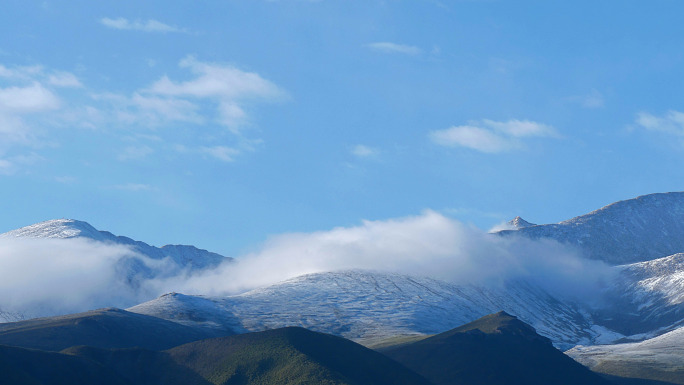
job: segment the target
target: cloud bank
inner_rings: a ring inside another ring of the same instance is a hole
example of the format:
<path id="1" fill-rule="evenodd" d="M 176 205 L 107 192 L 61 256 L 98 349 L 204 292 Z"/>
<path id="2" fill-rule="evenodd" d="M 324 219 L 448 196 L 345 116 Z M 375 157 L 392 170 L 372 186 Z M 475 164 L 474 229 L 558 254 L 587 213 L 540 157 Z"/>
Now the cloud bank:
<path id="1" fill-rule="evenodd" d="M 158 293 L 149 290 L 149 285 L 144 284 L 139 287 L 130 283 L 138 278 L 126 276 L 122 268 L 126 261 L 132 258 L 136 258 L 149 268 L 167 270 L 166 261 L 155 261 L 136 254 L 127 247 L 96 242 L 83 239 L 14 239 L 2 238 L 0 242 L 0 310 L 32 316 L 69 313 L 107 306 L 123 307 L 130 306 L 131 302 L 145 300 Z"/>
<path id="2" fill-rule="evenodd" d="M 536 241 L 512 237 L 501 237 L 464 224 L 433 211 L 426 211 L 418 216 L 378 221 L 363 221 L 360 225 L 310 233 L 294 233 L 275 236 L 254 252 L 208 271 L 194 272 L 175 270 L 170 261 L 149 260 L 124 247 L 79 239 L 59 240 L 29 239 L 0 239 L 0 310 L 22 311 L 31 314 L 56 314 L 109 306 L 128 307 L 171 291 L 189 294 L 231 295 L 305 274 L 350 269 L 363 269 L 432 277 L 459 284 L 500 285 L 510 280 L 529 280 L 558 295 L 575 297 L 595 293 L 597 286 L 611 269 L 599 262 L 583 259 L 575 251 L 553 241 Z M 163 272 L 153 278 L 131 277 L 124 268 L 131 263 L 133 257 L 151 270 Z"/>

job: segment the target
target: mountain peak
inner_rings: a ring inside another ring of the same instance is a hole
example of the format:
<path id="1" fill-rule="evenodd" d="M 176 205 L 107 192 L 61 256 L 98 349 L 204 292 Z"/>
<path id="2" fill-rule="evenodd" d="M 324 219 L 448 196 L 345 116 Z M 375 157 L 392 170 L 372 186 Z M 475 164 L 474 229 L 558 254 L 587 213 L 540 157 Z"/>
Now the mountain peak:
<path id="1" fill-rule="evenodd" d="M 507 226 L 508 225 L 512 228 L 517 230 L 518 229 L 534 226 L 536 226 L 536 224 L 528 222 L 521 217 L 520 216 L 516 216 L 515 218 L 507 222 Z"/>
<path id="2" fill-rule="evenodd" d="M 546 340 L 546 338 L 538 335 L 533 327 L 520 320 L 515 316 L 509 314 L 504 311 L 500 311 L 493 314 L 487 315 L 467 324 L 446 333 L 465 333 L 477 330 L 486 334 L 508 334 L 537 339 L 538 338 Z"/>
<path id="3" fill-rule="evenodd" d="M 65 239 L 79 237 L 85 237 L 97 240 L 101 240 L 104 236 L 98 230 L 86 222 L 73 219 L 54 219 L 27 226 L 1 234 L 0 237 L 11 238 L 52 238 Z"/>

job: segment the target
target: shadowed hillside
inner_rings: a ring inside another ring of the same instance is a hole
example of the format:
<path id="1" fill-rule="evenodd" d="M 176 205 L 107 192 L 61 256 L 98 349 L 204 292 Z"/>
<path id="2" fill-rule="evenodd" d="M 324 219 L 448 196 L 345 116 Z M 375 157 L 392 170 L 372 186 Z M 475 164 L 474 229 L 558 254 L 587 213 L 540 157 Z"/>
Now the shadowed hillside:
<path id="1" fill-rule="evenodd" d="M 517 385 L 554 384 L 599 385 L 608 383 L 552 346 L 550 340 L 537 334 L 533 328 L 505 312 L 494 313 L 455 329 L 412 343 L 385 349 L 382 352 L 439 385 L 463 384 L 474 385 Z"/>

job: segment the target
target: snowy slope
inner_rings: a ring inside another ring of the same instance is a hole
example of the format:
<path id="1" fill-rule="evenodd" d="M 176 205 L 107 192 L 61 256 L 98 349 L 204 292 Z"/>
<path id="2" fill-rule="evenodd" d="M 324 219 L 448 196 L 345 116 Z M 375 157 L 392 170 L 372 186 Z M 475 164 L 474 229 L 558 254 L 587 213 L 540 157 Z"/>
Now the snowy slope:
<path id="1" fill-rule="evenodd" d="M 578 346 L 566 352 L 572 358 L 593 370 L 605 373 L 640 378 L 654 379 L 679 383 L 684 383 L 684 327 L 682 327 L 657 337 L 637 343 L 629 343 L 609 345 L 585 346 Z"/>
<path id="2" fill-rule="evenodd" d="M 672 192 L 646 195 L 611 204 L 593 212 L 558 223 L 525 227 L 515 230 L 505 230 L 498 233 L 502 235 L 522 235 L 533 239 L 549 238 L 578 247 L 590 258 L 602 260 L 615 265 L 651 260 L 684 251 L 684 192 Z"/>
<path id="3" fill-rule="evenodd" d="M 594 321 L 628 336 L 633 339 L 640 340 L 664 333 L 684 323 L 684 254 L 676 254 L 669 256 L 649 261 L 623 265 L 615 267 L 617 273 L 609 284 L 604 295 L 601 307 L 593 310 Z"/>
<path id="4" fill-rule="evenodd" d="M 153 259 L 169 258 L 182 268 L 203 269 L 216 266 L 227 259 L 227 257 L 191 246 L 181 245 L 167 245 L 159 248 L 121 236 L 116 236 L 109 232 L 98 230 L 86 222 L 70 219 L 57 219 L 38 223 L 0 234 L 0 238 L 51 238 L 66 239 L 79 237 L 99 241 L 129 246 L 133 250 Z"/>
<path id="5" fill-rule="evenodd" d="M 584 314 L 571 304 L 562 302 L 536 287 L 520 282 L 497 288 L 487 288 L 475 286 L 458 286 L 434 279 L 413 277 L 404 275 L 354 270 L 303 275 L 271 286 L 234 296 L 218 298 L 189 296 L 172 294 L 133 307 L 127 310 L 188 324 L 194 323 L 222 328 L 231 328 L 237 332 L 256 331 L 285 326 L 300 326 L 368 343 L 393 335 L 432 334 L 445 331 L 502 309 L 517 316 L 562 347 L 569 347 L 579 343 L 591 343 L 601 336 L 599 330 L 593 327 Z"/>

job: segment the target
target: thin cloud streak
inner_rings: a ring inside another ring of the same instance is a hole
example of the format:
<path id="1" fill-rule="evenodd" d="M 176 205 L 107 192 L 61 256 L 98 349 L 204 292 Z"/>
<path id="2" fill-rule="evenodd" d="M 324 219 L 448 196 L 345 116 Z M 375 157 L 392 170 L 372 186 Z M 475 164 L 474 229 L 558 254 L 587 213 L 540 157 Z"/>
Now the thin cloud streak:
<path id="1" fill-rule="evenodd" d="M 413 56 L 422 54 L 423 51 L 419 48 L 414 46 L 393 43 L 391 42 L 376 42 L 374 43 L 367 44 L 367 47 L 377 52 L 385 53 L 390 54 L 398 54 L 411 55 Z"/>
<path id="2" fill-rule="evenodd" d="M 174 32 L 187 32 L 186 30 L 160 22 L 153 19 L 149 19 L 145 21 L 139 20 L 129 20 L 123 17 L 115 18 L 106 18 L 99 19 L 101 24 L 109 28 L 120 30 L 129 30 L 147 32 L 165 33 Z"/>
<path id="3" fill-rule="evenodd" d="M 641 112 L 637 115 L 636 124 L 641 127 L 649 131 L 659 132 L 679 136 L 684 136 L 684 113 L 675 110 L 671 110 L 662 116 L 656 116 L 645 112 Z"/>

